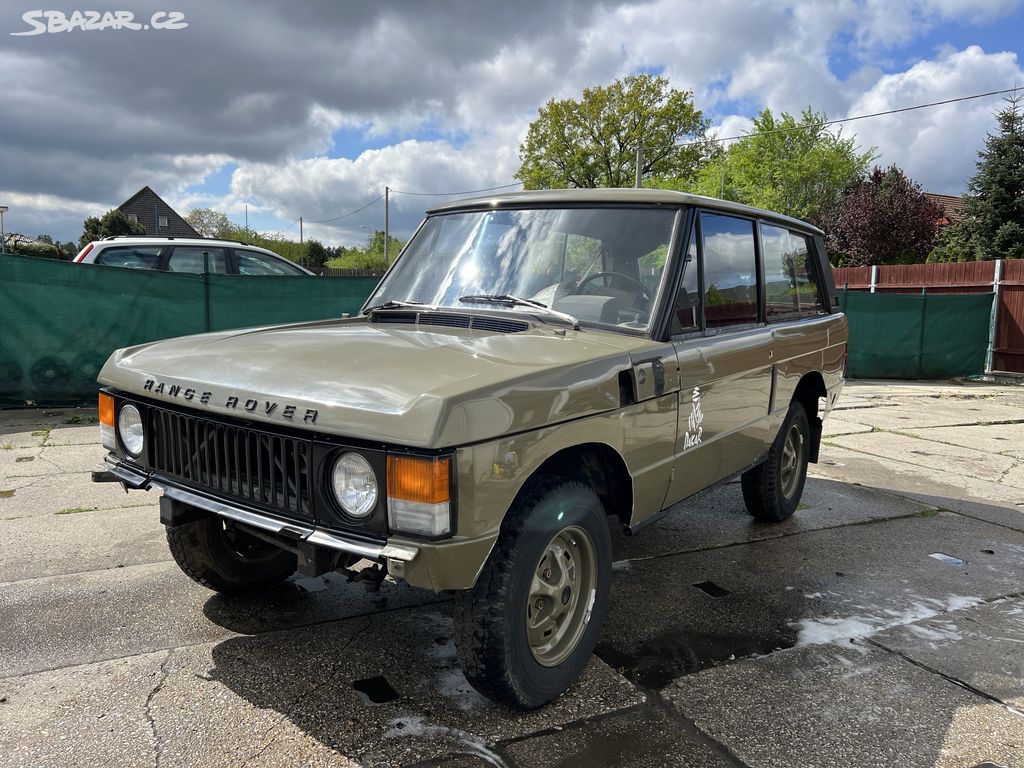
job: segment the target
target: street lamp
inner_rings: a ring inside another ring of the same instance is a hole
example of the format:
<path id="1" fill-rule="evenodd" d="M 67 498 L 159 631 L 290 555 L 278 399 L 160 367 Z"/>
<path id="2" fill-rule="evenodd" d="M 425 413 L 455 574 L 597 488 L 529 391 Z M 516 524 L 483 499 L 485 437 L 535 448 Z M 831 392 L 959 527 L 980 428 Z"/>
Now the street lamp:
<path id="1" fill-rule="evenodd" d="M 4 213 L 9 210 L 8 206 L 0 206 L 0 254 L 5 253 L 5 236 L 3 218 Z"/>

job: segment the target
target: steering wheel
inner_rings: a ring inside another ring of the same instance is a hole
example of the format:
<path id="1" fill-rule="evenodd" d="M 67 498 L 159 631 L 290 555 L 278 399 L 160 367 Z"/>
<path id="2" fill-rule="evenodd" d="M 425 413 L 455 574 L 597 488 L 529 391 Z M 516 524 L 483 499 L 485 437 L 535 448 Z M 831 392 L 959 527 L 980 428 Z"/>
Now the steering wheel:
<path id="1" fill-rule="evenodd" d="M 592 274 L 581 280 L 576 289 L 576 293 L 583 293 L 583 286 L 592 281 L 601 278 L 619 278 L 633 284 L 637 289 L 638 295 L 641 300 L 649 305 L 653 297 L 649 289 L 639 280 L 627 274 L 614 271 L 600 271 Z"/>

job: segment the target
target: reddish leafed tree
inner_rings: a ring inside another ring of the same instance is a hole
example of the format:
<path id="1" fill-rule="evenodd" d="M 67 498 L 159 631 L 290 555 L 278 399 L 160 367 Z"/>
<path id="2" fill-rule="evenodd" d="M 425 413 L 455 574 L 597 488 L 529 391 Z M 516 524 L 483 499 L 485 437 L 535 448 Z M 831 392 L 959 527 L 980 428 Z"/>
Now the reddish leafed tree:
<path id="1" fill-rule="evenodd" d="M 843 193 L 838 204 L 826 218 L 827 245 L 834 262 L 847 266 L 868 266 L 878 264 L 924 263 L 935 242 L 938 231 L 938 222 L 945 214 L 943 208 L 926 197 L 918 185 L 894 165 L 885 170 L 877 167 L 866 177 L 849 186 Z"/>

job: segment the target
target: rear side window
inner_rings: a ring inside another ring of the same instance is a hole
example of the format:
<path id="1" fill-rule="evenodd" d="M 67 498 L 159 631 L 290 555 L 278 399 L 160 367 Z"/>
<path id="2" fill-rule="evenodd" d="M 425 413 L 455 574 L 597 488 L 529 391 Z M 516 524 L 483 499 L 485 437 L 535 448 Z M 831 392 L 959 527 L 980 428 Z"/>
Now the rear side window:
<path id="1" fill-rule="evenodd" d="M 210 248 L 195 246 L 176 246 L 173 251 L 168 261 L 167 268 L 168 272 L 200 274 L 205 272 L 226 274 L 226 259 L 224 249 L 220 248 Z"/>
<path id="2" fill-rule="evenodd" d="M 804 316 L 812 316 L 824 312 L 815 270 L 810 262 L 810 245 L 807 237 L 780 227 L 762 224 L 761 228 L 765 281 L 766 317 L 768 321 Z"/>
<path id="3" fill-rule="evenodd" d="M 753 221 L 719 214 L 702 213 L 700 218 L 702 251 L 704 270 L 704 309 L 707 329 L 758 322 L 758 275 Z"/>
<path id="4" fill-rule="evenodd" d="M 280 259 L 255 251 L 235 250 L 238 261 L 238 272 L 243 275 L 305 275 L 303 271 L 286 260 Z"/>
<path id="5" fill-rule="evenodd" d="M 158 268 L 162 246 L 122 246 L 118 247 L 109 247 L 102 250 L 95 259 L 95 263 L 110 266 L 126 268 L 153 270 Z"/>

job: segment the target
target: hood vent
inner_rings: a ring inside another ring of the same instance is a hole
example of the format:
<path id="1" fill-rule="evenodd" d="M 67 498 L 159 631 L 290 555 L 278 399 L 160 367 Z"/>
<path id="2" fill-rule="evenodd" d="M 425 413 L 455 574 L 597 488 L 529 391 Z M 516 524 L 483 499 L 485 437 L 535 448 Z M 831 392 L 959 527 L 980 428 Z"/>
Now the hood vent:
<path id="1" fill-rule="evenodd" d="M 527 331 L 530 326 L 527 322 L 489 316 L 480 316 L 458 313 L 430 312 L 401 311 L 379 311 L 372 314 L 372 322 L 376 324 L 413 324 L 421 326 L 432 326 L 452 328 L 461 328 L 501 333 L 514 333 Z"/>

